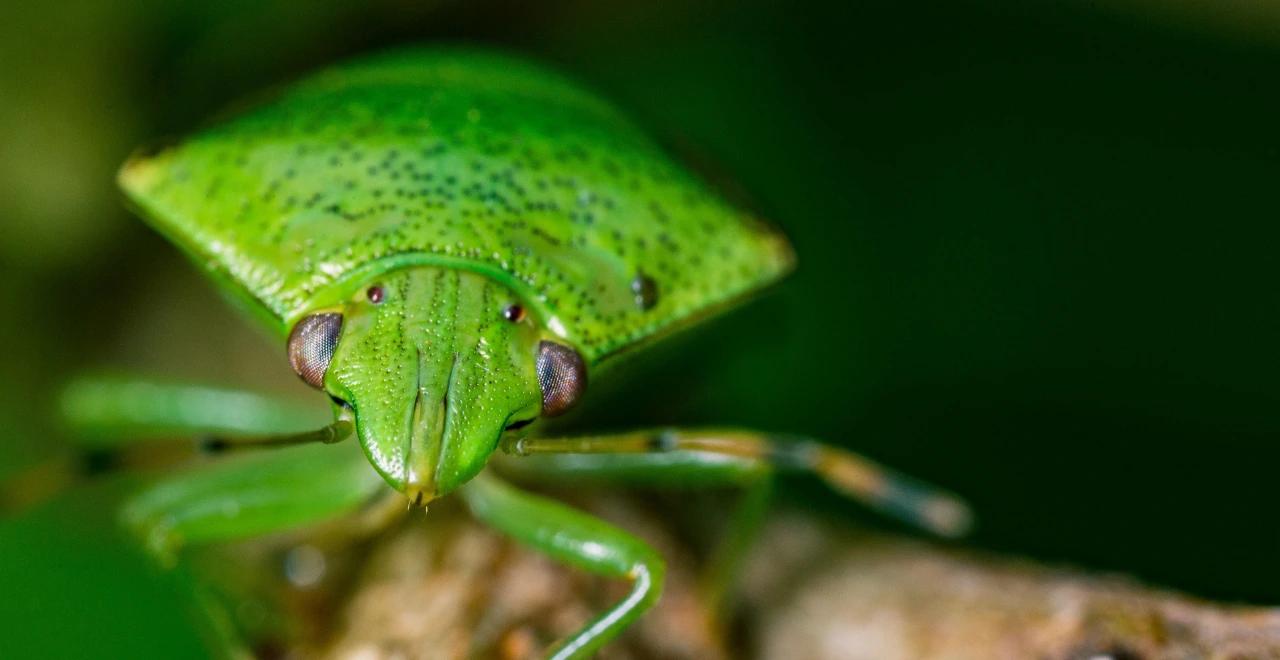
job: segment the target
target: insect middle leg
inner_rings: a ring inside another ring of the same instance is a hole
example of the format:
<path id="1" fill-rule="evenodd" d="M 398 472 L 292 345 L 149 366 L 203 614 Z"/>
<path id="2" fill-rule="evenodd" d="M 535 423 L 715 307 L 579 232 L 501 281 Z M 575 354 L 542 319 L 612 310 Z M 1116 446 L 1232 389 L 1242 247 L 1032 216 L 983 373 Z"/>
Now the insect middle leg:
<path id="1" fill-rule="evenodd" d="M 381 503 L 399 504 L 402 499 L 386 497 L 392 492 L 368 465 L 360 449 L 352 444 L 333 446 L 314 444 L 294 447 L 259 450 L 221 457 L 217 461 L 170 475 L 128 499 L 121 512 L 121 522 L 162 566 L 174 567 L 183 548 L 239 540 L 321 524 L 340 519 L 352 518 L 356 523 L 386 524 L 390 509 Z M 191 574 L 191 604 L 201 610 L 207 636 L 220 656 L 235 658 L 253 657 L 225 599 L 214 595 L 222 589 L 200 573 Z"/>
<path id="2" fill-rule="evenodd" d="M 255 451 L 222 458 L 215 462 L 171 475 L 130 498 L 122 510 L 122 522 L 144 542 L 148 550 L 164 563 L 171 563 L 183 545 L 237 540 L 324 522 L 369 506 L 390 491 L 378 475 L 369 468 L 361 451 L 355 445 L 331 446 L 311 445 Z"/>
<path id="3" fill-rule="evenodd" d="M 587 658 L 622 631 L 656 602 L 661 592 L 665 573 L 665 564 L 656 552 L 645 543 L 601 520 L 556 501 L 521 491 L 484 471 L 460 490 L 474 516 L 517 540 L 556 559 L 603 576 L 629 580 L 632 585 L 629 593 L 609 609 L 594 618 L 576 633 L 556 644 L 546 655 L 553 660 Z"/>

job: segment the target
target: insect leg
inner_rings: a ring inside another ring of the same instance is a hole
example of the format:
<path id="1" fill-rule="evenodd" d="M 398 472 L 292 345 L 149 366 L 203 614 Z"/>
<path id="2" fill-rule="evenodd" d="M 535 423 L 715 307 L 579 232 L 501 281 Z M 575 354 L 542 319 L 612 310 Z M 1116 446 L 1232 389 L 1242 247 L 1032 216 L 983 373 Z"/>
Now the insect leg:
<path id="1" fill-rule="evenodd" d="M 326 425 L 333 419 L 324 406 L 306 406 L 250 392 L 196 385 L 165 384 L 130 378 L 100 377 L 75 380 L 64 389 L 61 401 L 62 416 L 82 447 L 93 450 L 112 450 L 136 442 L 161 438 L 208 436 L 228 439 L 294 434 Z"/>
<path id="2" fill-rule="evenodd" d="M 139 493 L 127 502 L 122 512 L 122 522 L 142 540 L 149 551 L 164 563 L 172 563 L 183 545 L 235 540 L 319 523 L 360 509 L 387 491 L 384 482 L 368 465 L 361 451 L 353 446 L 330 447 L 319 445 L 307 445 L 266 452 L 252 452 L 231 456 L 204 467 L 175 474 Z"/>
<path id="3" fill-rule="evenodd" d="M 554 485 L 624 484 L 648 487 L 705 487 L 735 485 L 747 489 L 726 527 L 726 533 L 707 564 L 709 568 L 701 580 L 704 601 L 712 615 L 720 615 L 766 512 L 774 474 L 779 471 L 807 471 L 818 475 L 841 492 L 914 525 L 946 536 L 962 534 L 969 524 L 969 509 L 956 497 L 882 467 L 856 454 L 793 436 L 774 436 L 743 430 L 689 430 L 661 429 L 609 435 L 562 438 L 517 438 L 504 440 L 503 447 L 508 455 L 495 457 L 498 469 L 518 481 Z"/>
<path id="4" fill-rule="evenodd" d="M 516 438 L 503 440 L 503 450 L 517 456 L 538 456 L 543 470 L 547 469 L 652 483 L 666 479 L 706 482 L 749 478 L 754 471 L 801 471 L 815 474 L 836 490 L 886 514 L 942 536 L 957 536 L 966 532 L 972 522 L 969 508 L 957 497 L 879 465 L 860 455 L 801 437 L 722 429 L 658 429 L 608 435 L 561 438 Z"/>
<path id="5" fill-rule="evenodd" d="M 705 488 L 732 486 L 743 489 L 743 494 L 728 519 L 722 536 L 706 563 L 707 569 L 700 579 L 700 591 L 707 610 L 713 617 L 712 626 L 723 613 L 741 567 L 763 523 L 771 497 L 775 473 L 771 465 L 757 459 L 695 451 L 674 450 L 651 453 L 577 453 L 569 454 L 539 453 L 525 457 L 499 454 L 491 462 L 501 473 L 521 484 L 559 486 L 623 485 L 640 487 Z"/>
<path id="6" fill-rule="evenodd" d="M 309 406 L 249 392 L 203 386 L 168 384 L 118 377 L 79 378 L 64 389 L 60 402 L 61 414 L 74 447 L 7 477 L 0 485 L 0 516 L 27 509 L 56 495 L 84 479 L 119 463 L 121 458 L 144 444 L 156 441 L 195 438 L 201 451 L 218 452 L 234 448 L 337 442 L 351 435 L 352 427 L 349 419 L 334 421 L 324 406 Z"/>
<path id="7" fill-rule="evenodd" d="M 616 636 L 655 603 L 661 592 L 665 569 L 664 563 L 654 550 L 641 541 L 607 523 L 558 502 L 521 491 L 486 473 L 482 473 L 460 491 L 474 515 L 508 535 L 558 560 L 607 577 L 626 579 L 631 582 L 631 591 L 608 610 L 595 617 L 577 632 L 556 644 L 548 653 L 548 657 L 557 660 L 586 658 Z"/>

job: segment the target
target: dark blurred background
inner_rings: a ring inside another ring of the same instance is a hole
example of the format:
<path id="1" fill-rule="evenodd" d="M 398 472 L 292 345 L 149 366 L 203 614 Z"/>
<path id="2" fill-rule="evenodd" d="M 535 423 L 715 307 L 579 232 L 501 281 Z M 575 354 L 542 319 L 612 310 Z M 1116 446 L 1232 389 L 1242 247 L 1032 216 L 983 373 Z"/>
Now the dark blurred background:
<path id="1" fill-rule="evenodd" d="M 124 210 L 113 184 L 114 169 L 137 143 L 190 130 L 226 104 L 346 56 L 413 41 L 461 40 L 496 45 L 546 60 L 602 91 L 675 149 L 725 173 L 792 237 L 801 261 L 795 277 L 761 300 L 650 355 L 594 395 L 574 424 L 598 429 L 662 423 L 730 423 L 811 434 L 852 448 L 967 495 L 981 516 L 970 546 L 1124 573 L 1214 599 L 1280 603 L 1280 539 L 1272 514 L 1280 500 L 1280 291 L 1275 253 L 1280 233 L 1280 3 L 1245 1 L 946 2 L 519 2 L 278 0 L 266 2 L 84 2 L 6 3 L 0 22 L 0 424 L 0 479 L 40 463 L 66 447 L 54 405 L 59 385 L 81 370 L 106 368 L 287 392 L 305 399 L 276 344 L 230 309 L 176 252 Z M 180 657 L 200 652 L 178 581 L 160 579 L 112 530 L 113 491 L 89 486 L 0 525 L 0 632 L 10 656 Z M 809 483 L 791 480 L 786 498 L 820 506 L 852 523 L 883 524 Z"/>

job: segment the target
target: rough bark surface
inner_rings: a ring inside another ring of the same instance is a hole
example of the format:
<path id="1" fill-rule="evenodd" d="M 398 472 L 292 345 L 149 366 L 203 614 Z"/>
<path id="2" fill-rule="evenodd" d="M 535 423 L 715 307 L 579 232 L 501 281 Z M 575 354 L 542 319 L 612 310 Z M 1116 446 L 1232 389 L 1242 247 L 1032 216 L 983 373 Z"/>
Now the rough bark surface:
<path id="1" fill-rule="evenodd" d="M 1097 575 L 939 547 L 929 543 L 852 530 L 797 513 L 775 513 L 747 563 L 729 623 L 723 630 L 713 624 L 696 593 L 700 553 L 647 501 L 608 495 L 578 504 L 650 540 L 670 562 L 667 589 L 659 606 L 599 656 L 606 659 L 657 658 L 954 659 L 1035 658 L 1080 660 L 1280 658 L 1280 610 L 1212 604 L 1171 592 L 1148 589 L 1125 577 Z M 453 506 L 378 536 L 351 565 L 343 587 L 325 600 L 342 604 L 291 649 L 297 657 L 360 658 L 530 658 L 621 595 L 624 587 L 561 566 L 518 546 L 473 521 Z"/>

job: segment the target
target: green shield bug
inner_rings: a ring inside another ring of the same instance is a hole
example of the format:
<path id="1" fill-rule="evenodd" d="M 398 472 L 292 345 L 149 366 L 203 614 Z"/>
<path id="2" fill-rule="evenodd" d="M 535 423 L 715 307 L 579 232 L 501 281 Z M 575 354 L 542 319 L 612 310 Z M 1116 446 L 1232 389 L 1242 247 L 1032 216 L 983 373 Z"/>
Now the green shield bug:
<path id="1" fill-rule="evenodd" d="M 644 481 L 677 471 L 686 483 L 763 485 L 778 470 L 808 470 L 848 495 L 941 534 L 960 533 L 968 519 L 960 502 L 844 451 L 801 438 L 730 429 L 665 429 L 550 439 L 520 429 L 537 418 L 565 413 L 583 397 L 598 367 L 616 354 L 707 317 L 786 275 L 794 256 L 784 236 L 726 201 L 669 157 L 612 106 L 558 74 L 518 59 L 479 51 L 414 49 L 389 53 L 333 67 L 295 84 L 258 106 L 163 150 L 138 155 L 122 168 L 120 183 L 142 216 L 193 259 L 218 285 L 277 333 L 299 378 L 332 398 L 335 423 L 316 433 L 224 441 L 234 444 L 299 444 L 284 450 L 242 452 L 138 494 L 124 517 L 157 553 L 171 558 L 180 545 L 233 539 L 317 522 L 352 511 L 391 488 L 416 506 L 457 491 L 477 518 L 556 559 L 632 584 L 628 595 L 547 652 L 550 658 L 588 657 L 656 602 L 663 582 L 663 561 L 647 544 L 608 524 L 507 483 L 511 480 L 569 483 L 585 475 Z M 224 391 L 118 383 L 81 386 L 74 411 L 90 427 L 128 409 L 133 429 L 149 423 L 199 433 L 255 430 L 255 420 L 270 420 L 268 400 Z M 505 474 L 486 469 L 495 454 L 512 466 Z"/>

